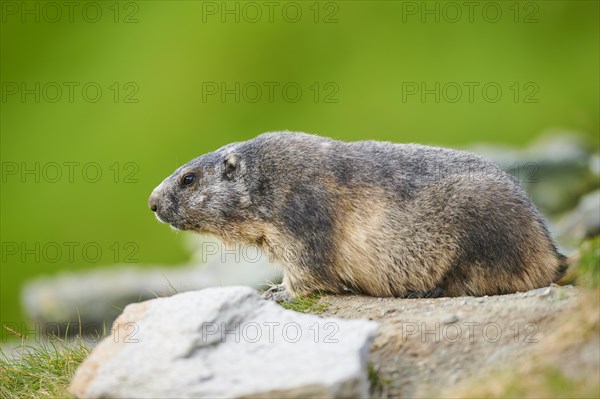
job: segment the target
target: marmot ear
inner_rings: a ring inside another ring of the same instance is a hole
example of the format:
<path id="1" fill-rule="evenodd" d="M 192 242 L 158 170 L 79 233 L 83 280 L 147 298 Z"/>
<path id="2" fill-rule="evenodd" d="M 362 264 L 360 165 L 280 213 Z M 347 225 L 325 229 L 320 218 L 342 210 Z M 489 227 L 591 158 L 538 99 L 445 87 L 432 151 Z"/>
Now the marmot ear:
<path id="1" fill-rule="evenodd" d="M 236 172 L 240 169 L 240 160 L 241 158 L 239 154 L 230 154 L 225 157 L 223 164 L 223 177 L 228 180 L 232 180 L 235 176 Z"/>

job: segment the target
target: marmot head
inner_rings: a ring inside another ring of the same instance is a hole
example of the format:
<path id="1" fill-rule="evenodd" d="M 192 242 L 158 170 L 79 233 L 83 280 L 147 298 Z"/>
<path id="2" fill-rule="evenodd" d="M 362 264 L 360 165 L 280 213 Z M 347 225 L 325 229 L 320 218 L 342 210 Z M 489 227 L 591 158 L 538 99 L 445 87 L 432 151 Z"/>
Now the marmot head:
<path id="1" fill-rule="evenodd" d="M 197 158 L 179 168 L 154 189 L 148 200 L 148 205 L 155 214 L 158 220 L 180 230 L 190 230 L 202 233 L 217 233 L 225 229 L 229 223 L 248 218 L 246 214 L 251 203 L 245 179 L 246 175 L 246 162 L 241 153 L 234 151 L 237 145 L 233 144 Z"/>

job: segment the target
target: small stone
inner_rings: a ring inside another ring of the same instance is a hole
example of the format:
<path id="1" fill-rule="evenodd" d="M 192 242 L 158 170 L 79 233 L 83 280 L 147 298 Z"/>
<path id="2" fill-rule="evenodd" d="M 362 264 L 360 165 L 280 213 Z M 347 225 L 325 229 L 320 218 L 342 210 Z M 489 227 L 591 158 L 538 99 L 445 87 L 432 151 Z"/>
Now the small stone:
<path id="1" fill-rule="evenodd" d="M 451 324 L 455 323 L 459 321 L 459 317 L 455 314 L 451 314 L 443 320 L 443 323 L 446 324 Z"/>

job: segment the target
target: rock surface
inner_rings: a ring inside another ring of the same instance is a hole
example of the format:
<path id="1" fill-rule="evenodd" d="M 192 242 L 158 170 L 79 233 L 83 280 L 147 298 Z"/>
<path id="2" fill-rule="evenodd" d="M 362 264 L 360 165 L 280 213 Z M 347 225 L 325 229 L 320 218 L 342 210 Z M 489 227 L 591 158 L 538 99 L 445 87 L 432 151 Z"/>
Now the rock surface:
<path id="1" fill-rule="evenodd" d="M 88 398 L 145 397 L 263 397 L 296 398 L 307 397 L 340 398 L 368 397 L 367 367 L 366 363 L 371 343 L 375 335 L 376 324 L 368 321 L 327 319 L 286 310 L 273 302 L 261 300 L 256 291 L 247 287 L 226 287 L 183 293 L 167 298 L 159 298 L 127 306 L 122 315 L 115 321 L 112 334 L 99 344 L 76 372 L 70 390 L 75 396 Z"/>
<path id="2" fill-rule="evenodd" d="M 319 305 L 328 307 L 321 315 L 328 317 L 372 319 L 378 323 L 378 333 L 371 350 L 370 362 L 378 375 L 372 394 L 374 398 L 439 397 L 448 389 L 504 366 L 519 362 L 542 346 L 564 321 L 560 319 L 577 309 L 581 297 L 578 289 L 569 286 L 563 287 L 552 286 L 521 293 L 495 296 L 442 298 L 428 299 L 373 298 L 362 296 L 325 296 L 320 299 Z M 587 366 L 597 374 L 600 370 L 600 359 L 596 358 L 593 366 Z M 593 349 L 597 354 L 599 349 L 597 338 Z"/>

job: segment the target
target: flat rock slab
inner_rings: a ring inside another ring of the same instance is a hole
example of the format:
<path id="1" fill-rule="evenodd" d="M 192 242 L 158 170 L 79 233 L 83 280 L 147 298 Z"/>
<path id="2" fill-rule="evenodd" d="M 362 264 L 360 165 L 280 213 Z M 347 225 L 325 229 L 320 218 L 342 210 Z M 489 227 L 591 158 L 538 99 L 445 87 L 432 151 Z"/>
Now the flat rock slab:
<path id="1" fill-rule="evenodd" d="M 370 319 L 378 322 L 378 333 L 371 349 L 370 361 L 380 378 L 380 386 L 371 395 L 376 398 L 438 397 L 448 389 L 503 367 L 511 367 L 549 343 L 550 336 L 563 324 L 562 318 L 577 309 L 581 296 L 578 288 L 552 286 L 521 293 L 485 297 L 421 298 L 417 299 L 379 298 L 360 296 L 326 296 L 321 298 L 319 304 L 327 306 L 322 316 L 350 319 Z M 597 375 L 598 365 L 594 369 Z"/>
<path id="2" fill-rule="evenodd" d="M 247 287 L 227 287 L 188 292 L 165 298 L 159 298 L 127 306 L 113 326 L 112 334 L 100 343 L 78 369 L 72 381 L 70 390 L 76 397 L 95 398 L 149 397 L 178 398 L 203 397 L 353 398 L 369 396 L 366 365 L 370 346 L 375 336 L 376 323 L 362 320 L 344 320 L 314 316 L 286 310 L 277 304 L 260 299 L 256 291 Z"/>
<path id="3" fill-rule="evenodd" d="M 211 250 L 214 255 L 196 255 L 196 259 L 190 264 L 174 268 L 170 267 L 146 265 L 117 265 L 91 270 L 64 272 L 54 276 L 43 276 L 27 282 L 22 291 L 22 301 L 26 313 L 34 322 L 42 324 L 45 332 L 61 337 L 67 332 L 76 332 L 80 330 L 90 335 L 97 332 L 101 333 L 104 325 L 111 325 L 119 313 L 115 309 L 121 309 L 130 303 L 162 296 L 170 296 L 177 292 L 184 292 L 218 286 L 235 286 L 242 285 L 258 288 L 266 286 L 265 281 L 275 281 L 280 277 L 279 266 L 270 262 L 268 256 L 261 252 L 246 251 L 240 246 L 234 246 L 226 253 L 219 256 L 218 251 L 226 246 L 219 241 L 202 241 L 206 244 L 204 252 Z"/>

